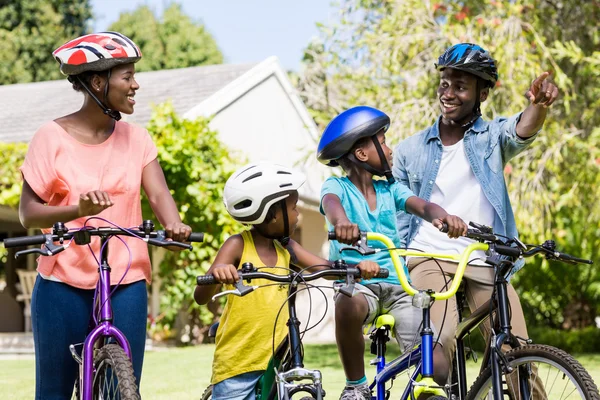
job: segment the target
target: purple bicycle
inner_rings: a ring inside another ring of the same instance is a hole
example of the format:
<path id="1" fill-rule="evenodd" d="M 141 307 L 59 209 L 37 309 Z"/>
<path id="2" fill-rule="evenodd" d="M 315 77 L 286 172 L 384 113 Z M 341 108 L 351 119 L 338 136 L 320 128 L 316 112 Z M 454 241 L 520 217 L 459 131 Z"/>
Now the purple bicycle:
<path id="1" fill-rule="evenodd" d="M 78 245 L 89 245 L 93 237 L 100 237 L 100 256 L 97 260 L 99 267 L 99 279 L 96 287 L 93 317 L 93 325 L 83 344 L 81 352 L 77 352 L 75 343 L 69 346 L 70 352 L 79 365 L 79 377 L 75 384 L 75 397 L 80 400 L 110 400 L 114 399 L 139 400 L 140 397 L 131 361 L 131 350 L 127 339 L 123 333 L 112 324 L 113 314 L 110 297 L 121 281 L 111 290 L 110 277 L 110 267 L 108 263 L 108 242 L 113 236 L 121 240 L 119 236 L 137 237 L 150 245 L 162 247 L 173 246 L 188 249 L 193 247 L 189 244 L 167 240 L 165 231 L 155 231 L 153 221 L 145 221 L 138 227 L 131 229 L 123 228 L 104 220 L 113 226 L 109 227 L 86 227 L 71 231 L 62 223 L 56 223 L 53 227 L 52 233 L 33 236 L 18 237 L 5 239 L 3 244 L 7 248 L 25 247 L 31 245 L 42 245 L 42 247 L 18 251 L 16 257 L 32 253 L 44 256 L 53 256 L 65 250 L 74 242 Z M 202 242 L 204 234 L 200 233 L 192 233 L 188 238 L 188 242 Z"/>

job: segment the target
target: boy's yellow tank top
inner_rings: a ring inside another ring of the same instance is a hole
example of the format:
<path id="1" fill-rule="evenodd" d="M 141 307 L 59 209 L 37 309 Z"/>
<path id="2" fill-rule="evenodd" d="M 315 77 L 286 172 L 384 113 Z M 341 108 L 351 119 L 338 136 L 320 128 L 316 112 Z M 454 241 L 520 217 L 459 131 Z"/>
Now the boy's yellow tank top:
<path id="1" fill-rule="evenodd" d="M 227 302 L 221 318 L 216 337 L 216 348 L 213 361 L 213 372 L 210 383 L 214 384 L 231 377 L 248 372 L 265 370 L 269 360 L 272 355 L 274 326 L 277 313 L 286 300 L 288 289 L 287 285 L 280 285 L 264 279 L 252 280 L 251 285 L 272 285 L 258 289 L 243 297 L 232 295 L 227 295 Z M 241 233 L 244 243 L 244 248 L 240 262 L 240 266 L 246 262 L 250 262 L 260 271 L 283 275 L 288 275 L 288 270 L 281 268 L 266 268 L 257 253 L 250 231 L 245 231 Z M 275 331 L 275 349 L 287 334 L 287 328 L 286 323 L 289 316 L 287 306 L 284 306 L 277 321 L 277 327 Z M 277 267 L 289 268 L 290 255 L 276 240 L 274 242 L 277 253 Z M 227 285 L 224 290 L 234 289 L 232 285 Z"/>

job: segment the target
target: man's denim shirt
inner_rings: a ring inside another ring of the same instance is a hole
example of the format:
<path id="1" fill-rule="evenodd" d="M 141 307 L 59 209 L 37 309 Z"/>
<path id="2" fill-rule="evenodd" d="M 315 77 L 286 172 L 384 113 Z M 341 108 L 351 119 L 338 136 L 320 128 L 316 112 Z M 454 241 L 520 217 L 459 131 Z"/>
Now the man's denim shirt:
<path id="1" fill-rule="evenodd" d="M 476 178 L 480 183 L 487 198 L 495 210 L 495 216 L 493 226 L 494 232 L 511 237 L 518 236 L 517 229 L 504 178 L 504 168 L 507 162 L 524 150 L 534 141 L 537 134 L 525 140 L 516 135 L 516 126 L 521 116 L 520 113 L 508 118 L 501 117 L 488 122 L 480 117 L 464 134 L 464 145 L 466 155 Z M 439 133 L 439 119 L 434 125 L 402 141 L 395 149 L 392 169 L 395 178 L 409 188 L 422 199 L 430 201 L 433 187 L 439 170 L 443 149 Z M 400 211 L 397 215 L 398 228 L 402 246 L 408 246 L 415 237 L 422 221 L 419 217 Z M 523 265 L 522 259 L 518 261 L 515 271 Z"/>

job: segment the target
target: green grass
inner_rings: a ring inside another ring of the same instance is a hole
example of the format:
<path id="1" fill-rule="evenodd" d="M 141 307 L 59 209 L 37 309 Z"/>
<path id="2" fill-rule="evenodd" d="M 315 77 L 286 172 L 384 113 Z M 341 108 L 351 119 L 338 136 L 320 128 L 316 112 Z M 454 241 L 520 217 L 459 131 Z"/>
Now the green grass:
<path id="1" fill-rule="evenodd" d="M 141 390 L 143 398 L 155 400 L 168 399 L 198 399 L 204 389 L 209 384 L 214 344 L 187 348 L 174 348 L 146 353 Z M 34 359 L 0 359 L 0 386 L 3 399 L 17 400 L 34 398 Z M 307 345 L 305 349 L 305 364 L 307 368 L 317 368 L 321 370 L 328 399 L 337 399 L 345 381 L 335 345 Z M 576 356 L 592 376 L 597 384 L 600 383 L 600 353 Z M 403 376 L 395 381 L 392 391 L 392 398 L 399 398 L 406 381 Z M 472 380 L 479 366 L 471 363 L 468 369 Z M 367 373 L 368 379 L 373 377 L 373 369 L 368 369 Z M 372 357 L 368 354 L 364 357 L 368 360 Z"/>

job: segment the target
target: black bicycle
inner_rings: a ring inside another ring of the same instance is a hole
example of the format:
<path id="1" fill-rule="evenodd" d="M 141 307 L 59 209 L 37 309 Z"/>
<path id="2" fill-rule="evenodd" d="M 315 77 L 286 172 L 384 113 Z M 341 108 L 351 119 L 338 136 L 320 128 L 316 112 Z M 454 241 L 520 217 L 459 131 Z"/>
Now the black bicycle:
<path id="1" fill-rule="evenodd" d="M 287 322 L 288 330 L 288 335 L 276 348 L 263 375 L 255 387 L 255 396 L 256 400 L 291 399 L 298 395 L 302 400 L 309 399 L 322 400 L 326 393 L 322 387 L 322 376 L 320 370 L 311 370 L 304 367 L 302 340 L 302 333 L 300 329 L 300 321 L 297 316 L 295 299 L 297 292 L 312 287 L 307 283 L 320 278 L 330 277 L 345 279 L 345 283 L 336 288 L 341 293 L 350 297 L 354 292 L 354 286 L 355 280 L 360 278 L 360 270 L 354 267 L 349 266 L 342 260 L 334 262 L 333 268 L 312 273 L 305 273 L 292 271 L 287 275 L 280 275 L 259 271 L 250 263 L 244 263 L 238 273 L 240 278 L 235 285 L 235 289 L 221 292 L 213 296 L 213 300 L 222 296 L 229 295 L 244 296 L 261 287 L 244 285 L 255 279 L 265 279 L 282 284 L 289 284 L 287 303 L 289 318 Z M 197 276 L 197 285 L 212 285 L 218 283 L 212 275 Z M 204 392 L 201 399 L 207 400 L 212 398 L 212 384 Z M 209 336 L 215 336 L 218 328 L 218 322 L 210 328 Z M 383 269 L 379 272 L 378 277 L 384 278 L 388 276 L 388 271 Z M 298 287 L 303 284 L 307 286 L 303 288 Z"/>
<path id="2" fill-rule="evenodd" d="M 598 388 L 589 374 L 578 361 L 566 352 L 555 347 L 539 344 L 533 344 L 531 340 L 512 335 L 510 321 L 510 308 L 507 292 L 508 281 L 517 260 L 541 254 L 548 259 L 574 264 L 592 264 L 592 261 L 579 258 L 557 251 L 555 241 L 549 240 L 540 245 L 523 244 L 518 238 L 509 238 L 493 233 L 492 228 L 474 223 L 469 223 L 472 227 L 465 236 L 479 242 L 489 244 L 485 262 L 494 267 L 496 272 L 492 298 L 466 318 L 461 318 L 465 302 L 464 293 L 458 291 L 457 296 L 459 323 L 456 334 L 457 346 L 455 364 L 455 384 L 452 389 L 455 398 L 463 399 L 466 392 L 465 353 L 465 341 L 468 334 L 489 318 L 492 320 L 492 334 L 488 340 L 479 376 L 472 385 L 466 397 L 468 400 L 479 399 L 580 399 L 593 400 L 600 399 Z M 506 342 L 513 349 L 505 353 L 500 349 Z"/>

